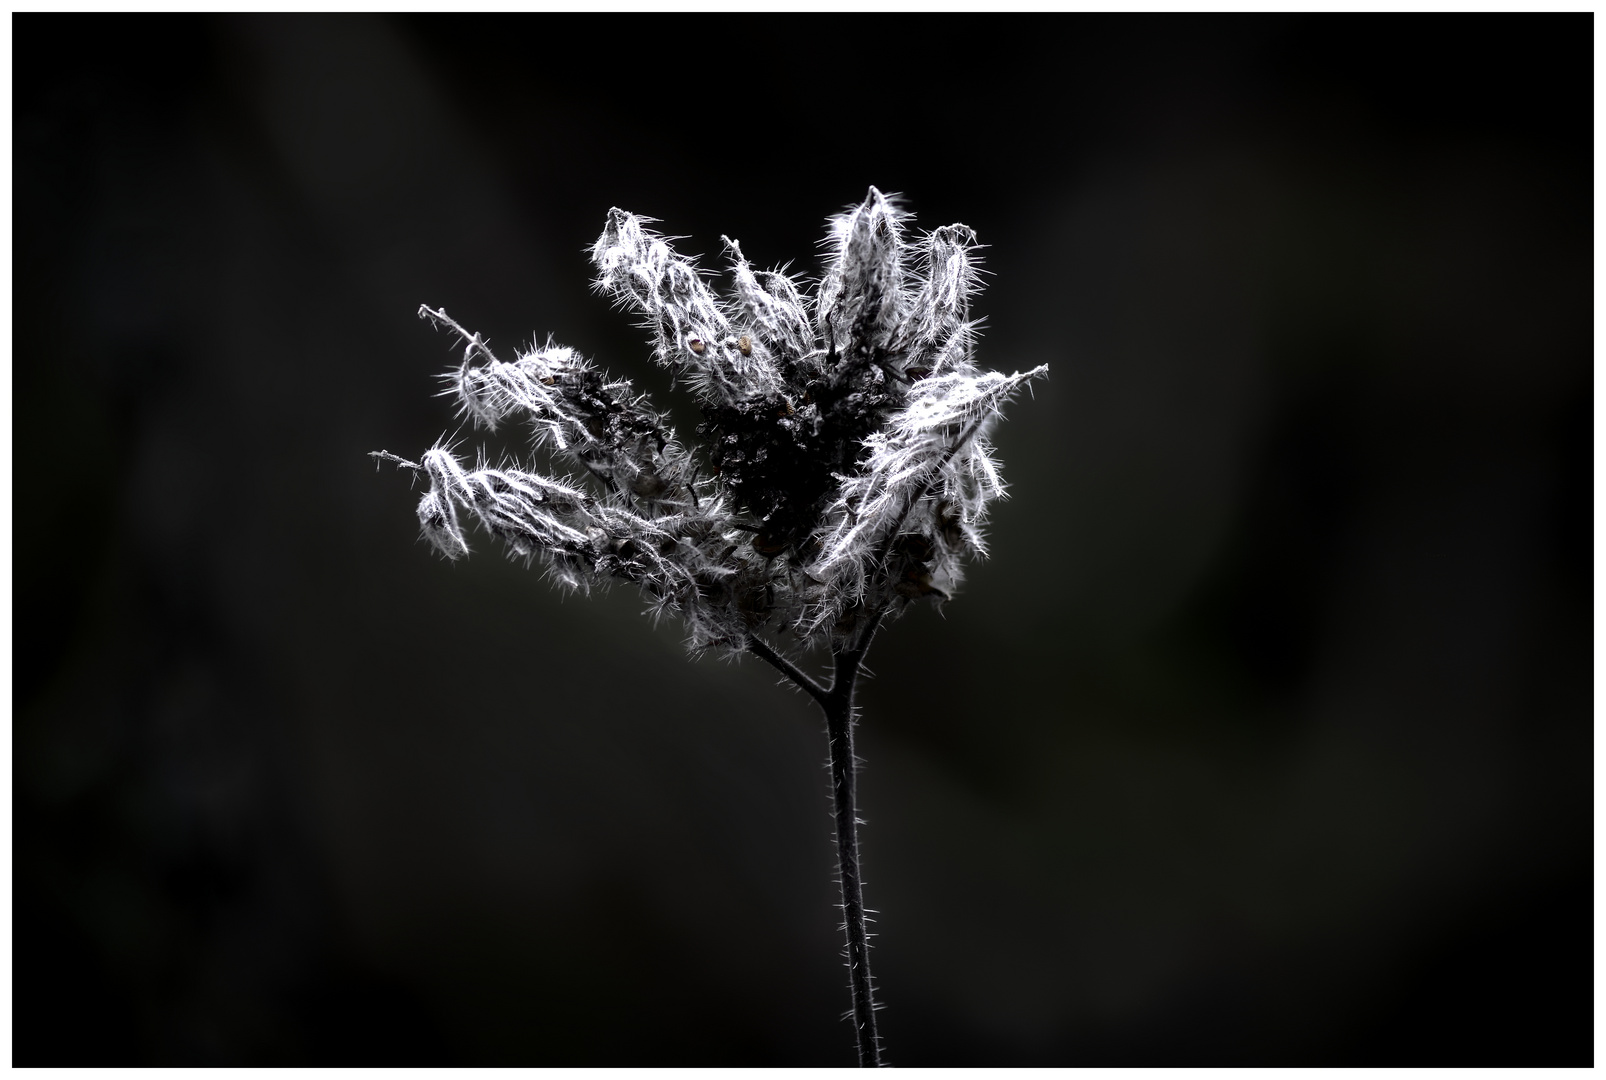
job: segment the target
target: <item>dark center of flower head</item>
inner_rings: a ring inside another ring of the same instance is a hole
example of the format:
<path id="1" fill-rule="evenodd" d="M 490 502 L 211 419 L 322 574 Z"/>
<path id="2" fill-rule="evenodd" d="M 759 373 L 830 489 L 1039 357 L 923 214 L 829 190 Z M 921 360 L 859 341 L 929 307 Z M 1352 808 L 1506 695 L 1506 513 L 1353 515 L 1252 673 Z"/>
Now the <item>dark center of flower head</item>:
<path id="1" fill-rule="evenodd" d="M 738 509 L 759 525 L 753 546 L 768 556 L 791 549 L 805 555 L 839 484 L 839 477 L 854 470 L 865 439 L 883 424 L 886 414 L 899 404 L 898 386 L 872 367 L 834 386 L 829 380 L 810 380 L 794 388 L 793 402 L 778 396 L 733 405 L 710 403 L 702 406 L 704 421 L 697 429 L 721 480 L 733 494 Z"/>

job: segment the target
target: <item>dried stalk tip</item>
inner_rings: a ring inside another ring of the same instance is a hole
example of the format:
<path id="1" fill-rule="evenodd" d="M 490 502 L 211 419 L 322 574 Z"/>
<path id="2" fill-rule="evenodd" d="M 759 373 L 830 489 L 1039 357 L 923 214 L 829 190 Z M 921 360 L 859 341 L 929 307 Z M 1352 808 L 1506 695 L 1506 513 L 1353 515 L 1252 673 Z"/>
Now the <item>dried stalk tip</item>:
<path id="1" fill-rule="evenodd" d="M 381 451 L 374 456 L 423 473 L 431 484 L 417 507 L 423 535 L 448 559 L 468 553 L 460 514 L 468 514 L 519 557 L 540 560 L 560 584 L 582 591 L 623 579 L 643 589 L 655 616 L 670 613 L 685 621 L 690 648 L 743 652 L 761 630 L 782 630 L 804 646 L 843 642 L 859 632 L 872 613 L 955 593 L 966 557 L 986 554 L 982 536 L 989 502 L 1006 492 L 986 436 L 1007 402 L 1047 367 L 1008 376 L 976 367 L 970 302 L 981 290 L 975 232 L 961 224 L 911 236 L 910 217 L 873 187 L 864 201 L 830 221 L 822 280 L 812 297 L 786 273 L 753 271 L 736 242 L 724 237 L 732 281 L 728 297 L 711 292 L 698 269 L 647 226 L 653 221 L 615 208 L 591 253 L 597 289 L 642 318 L 654 337 L 654 358 L 698 397 L 702 446 L 692 450 L 627 381 L 611 380 L 576 352 L 548 342 L 505 363 L 443 311 L 422 307 L 419 315 L 457 334 L 463 359 L 444 379 L 460 414 L 490 430 L 511 417 L 528 423 L 545 463 L 465 464 L 439 443 L 415 463 Z"/>

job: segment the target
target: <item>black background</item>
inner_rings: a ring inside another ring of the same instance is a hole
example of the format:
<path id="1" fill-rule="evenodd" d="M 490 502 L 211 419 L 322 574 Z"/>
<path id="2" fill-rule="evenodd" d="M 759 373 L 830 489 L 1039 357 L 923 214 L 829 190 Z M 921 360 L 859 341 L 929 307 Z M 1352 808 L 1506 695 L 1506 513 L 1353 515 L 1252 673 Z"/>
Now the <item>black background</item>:
<path id="1" fill-rule="evenodd" d="M 996 433 L 1012 496 L 995 513 L 993 550 L 952 605 L 903 618 L 877 644 L 863 696 L 863 838 L 888 1060 L 900 1065 L 1586 1064 L 1591 1061 L 1592 18 L 830 16 L 799 18 L 14 17 L 14 1033 L 17 1064 L 851 1064 L 820 720 L 759 663 L 694 662 L 630 593 L 568 600 L 481 538 L 475 558 L 450 566 L 418 542 L 410 478 L 364 456 L 381 447 L 413 458 L 457 425 L 433 378 L 454 357 L 415 309 L 439 304 L 504 350 L 549 332 L 667 401 L 641 333 L 589 290 L 585 252 L 612 204 L 656 217 L 693 254 L 734 235 L 756 264 L 812 272 L 825 217 L 877 187 L 903 193 L 921 226 L 966 221 L 989 246 L 983 363 L 1052 373 Z"/>

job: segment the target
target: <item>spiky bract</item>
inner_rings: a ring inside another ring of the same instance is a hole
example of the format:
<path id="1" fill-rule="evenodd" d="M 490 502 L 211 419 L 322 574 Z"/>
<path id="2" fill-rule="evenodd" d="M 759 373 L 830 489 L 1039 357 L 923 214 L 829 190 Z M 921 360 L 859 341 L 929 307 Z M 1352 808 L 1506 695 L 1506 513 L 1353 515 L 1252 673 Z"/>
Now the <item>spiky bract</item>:
<path id="1" fill-rule="evenodd" d="M 426 537 L 449 558 L 468 552 L 458 511 L 470 513 L 519 556 L 543 558 L 558 581 L 575 590 L 620 579 L 638 584 L 658 610 L 684 619 L 691 648 L 743 651 L 762 629 L 780 632 L 805 645 L 845 640 L 871 614 L 953 594 L 965 556 L 982 553 L 987 503 L 1005 492 L 985 436 L 1007 400 L 1046 366 L 1008 376 L 976 368 L 970 301 L 980 290 L 975 233 L 959 224 L 912 237 L 898 206 L 872 187 L 865 202 L 832 219 L 824 274 L 812 297 L 785 273 L 755 271 L 728 238 L 733 289 L 723 298 L 710 290 L 699 270 L 636 216 L 614 208 L 591 254 L 598 289 L 643 318 L 654 334 L 654 359 L 697 395 L 702 411 L 703 454 L 696 457 L 627 381 L 611 381 L 572 350 L 549 344 L 504 363 L 442 312 L 422 307 L 420 314 L 457 331 L 466 345 L 461 365 L 446 378 L 462 413 L 490 429 L 512 416 L 530 421 L 540 450 L 592 479 L 550 479 L 535 466 L 467 467 L 439 444 L 418 463 L 379 455 L 425 472 L 431 483 L 417 510 Z"/>

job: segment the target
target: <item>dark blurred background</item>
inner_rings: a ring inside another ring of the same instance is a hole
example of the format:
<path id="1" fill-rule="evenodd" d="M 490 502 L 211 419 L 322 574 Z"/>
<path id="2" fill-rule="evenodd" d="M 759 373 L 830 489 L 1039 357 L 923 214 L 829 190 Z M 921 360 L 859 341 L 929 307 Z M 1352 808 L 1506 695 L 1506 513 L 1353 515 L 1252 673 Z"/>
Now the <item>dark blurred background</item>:
<path id="1" fill-rule="evenodd" d="M 653 216 L 693 254 L 737 236 L 755 263 L 813 272 L 824 219 L 875 186 L 904 193 L 921 226 L 968 222 L 988 245 L 984 364 L 1053 373 L 996 433 L 1011 492 L 962 596 L 897 622 L 872 652 L 861 733 L 864 846 L 888 1059 L 902 1065 L 1587 1065 L 1592 1060 L 1592 17 L 870 17 L 787 18 L 14 17 L 14 1039 L 17 1064 L 851 1064 L 821 720 L 761 664 L 687 660 L 674 627 L 652 629 L 635 594 L 568 600 L 481 537 L 475 558 L 450 566 L 418 541 L 412 481 L 366 453 L 418 454 L 458 425 L 434 378 L 455 356 L 415 309 L 438 304 L 505 350 L 548 333 L 667 400 L 641 331 L 589 291 L 585 253 L 612 204 Z"/>

